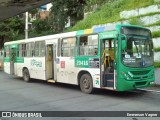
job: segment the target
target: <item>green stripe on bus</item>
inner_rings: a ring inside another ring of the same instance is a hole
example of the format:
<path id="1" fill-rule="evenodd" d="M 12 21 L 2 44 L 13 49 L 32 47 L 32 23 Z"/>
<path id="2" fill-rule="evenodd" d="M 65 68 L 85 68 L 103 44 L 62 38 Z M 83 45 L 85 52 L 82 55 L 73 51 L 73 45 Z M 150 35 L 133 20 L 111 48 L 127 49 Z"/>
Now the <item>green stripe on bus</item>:
<path id="1" fill-rule="evenodd" d="M 4 58 L 4 62 L 10 62 L 10 58 Z"/>
<path id="2" fill-rule="evenodd" d="M 24 58 L 16 58 L 15 62 L 18 63 L 24 63 Z"/>
<path id="3" fill-rule="evenodd" d="M 18 46 L 18 44 L 14 44 L 10 45 L 10 48 L 17 48 Z"/>
<path id="4" fill-rule="evenodd" d="M 115 31 L 108 31 L 110 32 L 106 32 L 100 33 L 100 39 L 106 39 L 109 38 L 107 39 L 113 38 L 117 38 L 117 33 L 119 32 Z"/>
<path id="5" fill-rule="evenodd" d="M 84 68 L 89 68 L 89 57 L 87 56 L 83 57 L 75 57 L 75 67 Z"/>
<path id="6" fill-rule="evenodd" d="M 84 35 L 84 30 L 80 30 L 78 31 L 77 31 L 76 35 L 79 36 L 80 35 Z"/>
<path id="7" fill-rule="evenodd" d="M 16 58 L 15 61 L 15 63 L 24 63 L 24 58 Z M 10 58 L 4 58 L 4 62 L 10 62 Z"/>

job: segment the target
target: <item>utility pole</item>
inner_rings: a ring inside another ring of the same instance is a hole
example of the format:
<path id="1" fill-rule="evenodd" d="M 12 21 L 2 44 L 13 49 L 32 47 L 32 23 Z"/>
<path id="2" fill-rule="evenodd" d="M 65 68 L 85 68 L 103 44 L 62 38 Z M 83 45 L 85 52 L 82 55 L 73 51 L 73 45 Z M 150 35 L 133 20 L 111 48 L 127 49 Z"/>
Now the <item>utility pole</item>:
<path id="1" fill-rule="evenodd" d="M 28 12 L 26 12 L 25 15 L 25 39 L 28 39 Z"/>

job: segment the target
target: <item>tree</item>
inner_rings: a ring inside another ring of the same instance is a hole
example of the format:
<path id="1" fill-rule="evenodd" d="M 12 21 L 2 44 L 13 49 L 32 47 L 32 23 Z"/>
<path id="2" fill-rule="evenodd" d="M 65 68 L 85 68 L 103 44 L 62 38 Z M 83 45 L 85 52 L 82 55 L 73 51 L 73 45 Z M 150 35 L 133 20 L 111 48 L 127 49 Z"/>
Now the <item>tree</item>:
<path id="1" fill-rule="evenodd" d="M 33 21 L 32 26 L 33 24 L 33 28 L 34 29 L 30 30 L 29 35 L 29 37 L 35 37 L 51 34 L 55 33 L 54 32 L 50 23 L 48 19 L 48 18 L 43 20 L 39 19 L 35 19 L 37 20 Z"/>
<path id="2" fill-rule="evenodd" d="M 68 0 L 67 5 L 67 13 L 69 16 L 71 20 L 71 26 L 74 26 L 77 22 L 78 21 L 83 19 L 84 17 L 84 9 L 86 4 L 86 0 Z"/>
<path id="3" fill-rule="evenodd" d="M 97 8 L 101 7 L 101 5 L 105 4 L 107 2 L 113 2 L 117 0 L 86 0 L 86 4 L 88 5 L 85 6 L 85 10 L 86 12 L 90 11 L 94 11 L 96 7 Z"/>
<path id="4" fill-rule="evenodd" d="M 86 4 L 86 0 L 64 0 L 66 1 L 62 0 L 55 0 L 52 2 L 52 6 L 53 5 L 51 9 L 50 16 L 51 16 L 50 19 L 53 20 L 51 23 L 53 27 L 54 30 L 58 32 L 62 32 L 64 30 L 65 26 L 69 19 L 71 20 L 71 24 L 72 26 L 76 24 L 77 21 L 83 19 L 84 9 L 84 5 Z"/>
<path id="5" fill-rule="evenodd" d="M 25 27 L 24 23 L 24 20 L 22 19 L 18 16 L 14 17 L 13 17 L 2 22 L 0 22 L 0 48 L 2 48 L 4 44 L 4 42 L 10 41 L 17 40 L 19 36 L 19 34 L 24 34 L 24 25 Z"/>

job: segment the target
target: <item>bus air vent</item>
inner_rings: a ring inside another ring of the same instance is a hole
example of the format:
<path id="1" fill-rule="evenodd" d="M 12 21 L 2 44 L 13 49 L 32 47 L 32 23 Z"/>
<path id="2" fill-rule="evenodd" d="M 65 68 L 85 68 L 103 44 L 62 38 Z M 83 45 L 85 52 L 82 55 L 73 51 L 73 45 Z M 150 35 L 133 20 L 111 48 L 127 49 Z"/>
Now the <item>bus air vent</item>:
<path id="1" fill-rule="evenodd" d="M 149 73 L 150 71 L 151 70 L 147 70 L 145 71 L 129 71 L 134 75 L 144 75 Z"/>
<path id="2" fill-rule="evenodd" d="M 141 86 L 146 85 L 147 82 L 145 81 L 143 82 L 135 82 L 136 87 L 137 86 Z"/>

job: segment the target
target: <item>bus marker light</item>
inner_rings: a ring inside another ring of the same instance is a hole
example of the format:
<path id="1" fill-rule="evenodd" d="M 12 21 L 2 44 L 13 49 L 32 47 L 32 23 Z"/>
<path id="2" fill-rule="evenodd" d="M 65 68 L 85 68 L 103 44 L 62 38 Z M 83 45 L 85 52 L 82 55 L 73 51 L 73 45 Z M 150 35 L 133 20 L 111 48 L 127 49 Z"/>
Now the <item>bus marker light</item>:
<path id="1" fill-rule="evenodd" d="M 154 82 L 150 82 L 151 85 L 154 85 L 156 83 Z"/>
<path id="2" fill-rule="evenodd" d="M 123 76 L 125 73 L 126 72 L 122 72 Z"/>
<path id="3" fill-rule="evenodd" d="M 49 83 L 55 83 L 57 81 L 53 80 L 48 80 Z"/>

